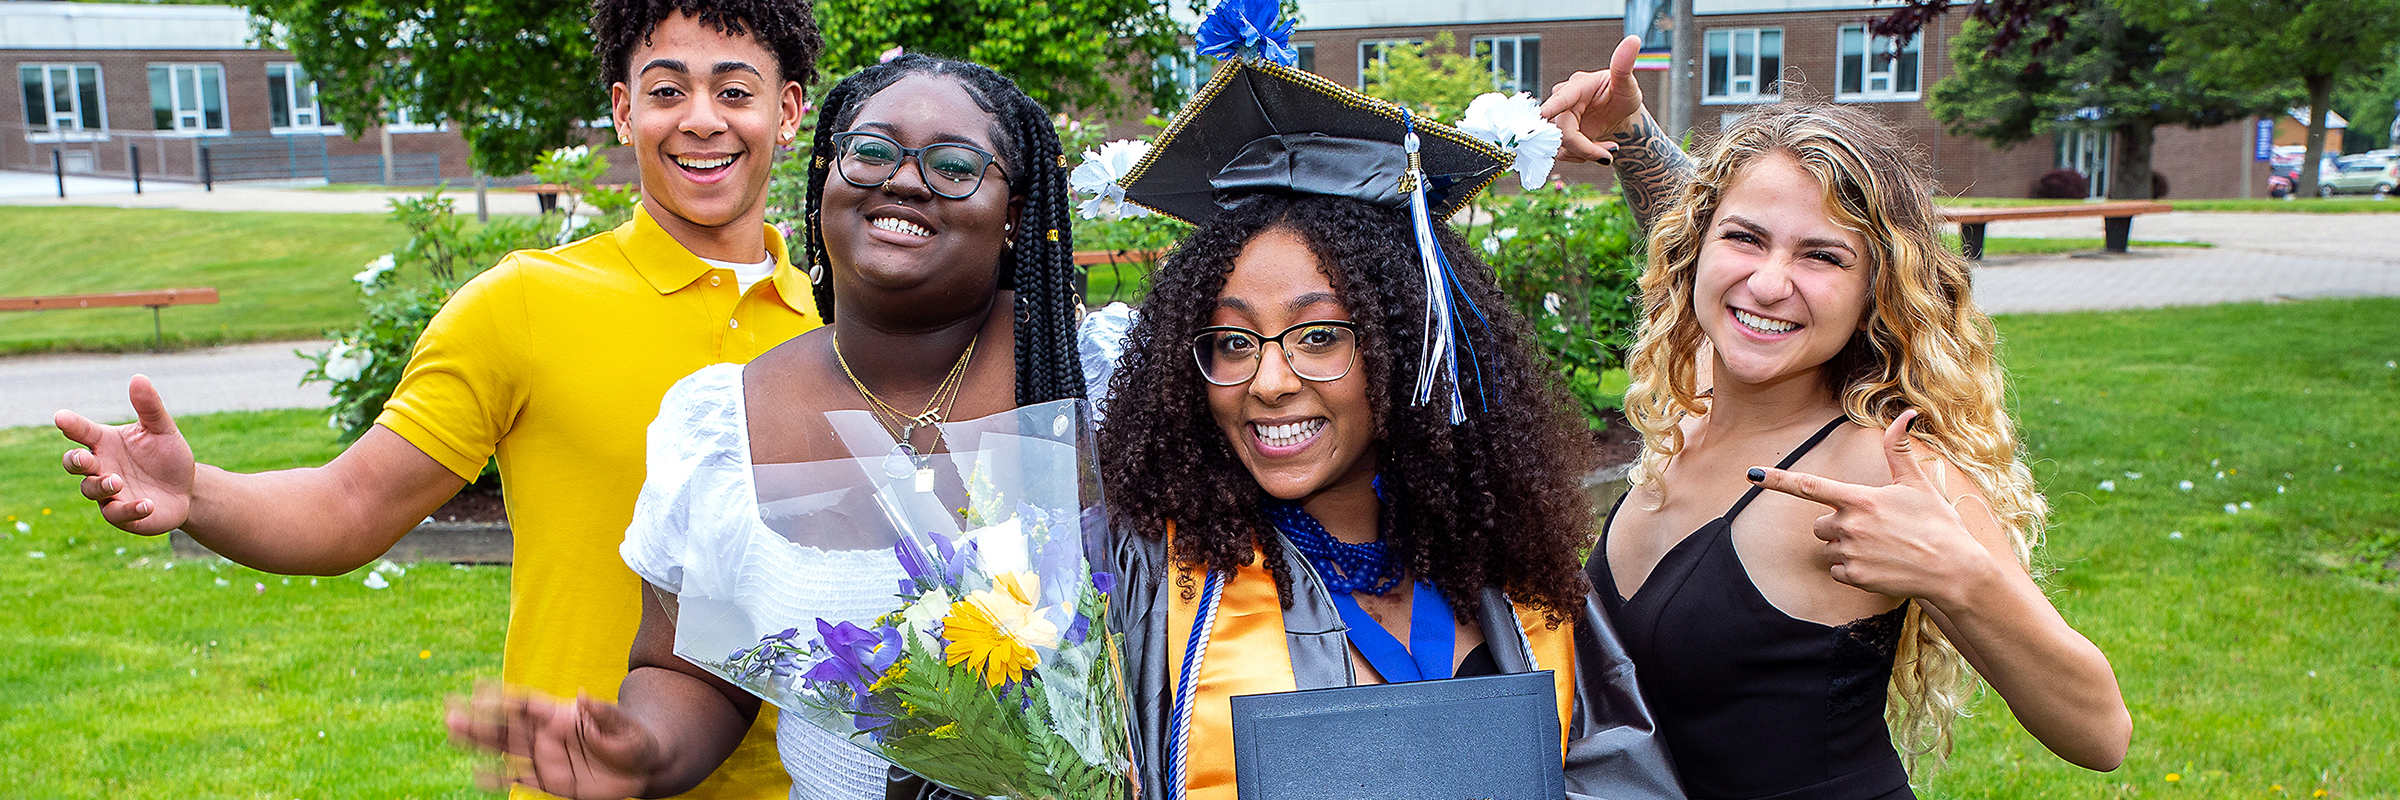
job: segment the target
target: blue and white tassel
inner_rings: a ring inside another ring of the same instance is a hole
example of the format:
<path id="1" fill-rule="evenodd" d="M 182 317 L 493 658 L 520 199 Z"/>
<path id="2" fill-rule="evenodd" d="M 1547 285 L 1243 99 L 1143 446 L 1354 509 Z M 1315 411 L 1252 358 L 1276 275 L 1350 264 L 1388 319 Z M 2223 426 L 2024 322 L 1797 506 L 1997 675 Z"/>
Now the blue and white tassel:
<path id="1" fill-rule="evenodd" d="M 1453 292 L 1480 321 L 1484 316 L 1458 284 L 1448 259 L 1434 238 L 1426 176 L 1422 169 L 1421 145 L 1411 111 L 1401 110 L 1407 127 L 1404 144 L 1408 165 L 1403 188 L 1408 194 L 1413 227 L 1426 282 L 1427 299 L 1423 345 L 1413 403 L 1420 406 L 1432 401 L 1438 379 L 1447 384 L 1450 423 L 1456 425 L 1465 420 L 1465 408 L 1460 390 L 1458 359 L 1461 350 L 1473 361 L 1472 343 L 1466 339 L 1464 323 L 1453 300 Z M 1483 390 L 1478 367 L 1479 403 Z"/>

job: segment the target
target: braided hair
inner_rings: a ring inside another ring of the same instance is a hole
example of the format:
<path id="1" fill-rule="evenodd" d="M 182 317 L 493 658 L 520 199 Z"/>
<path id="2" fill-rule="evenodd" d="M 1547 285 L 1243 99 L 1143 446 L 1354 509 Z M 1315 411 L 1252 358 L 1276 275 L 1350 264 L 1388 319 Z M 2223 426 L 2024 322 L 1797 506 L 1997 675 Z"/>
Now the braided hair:
<path id="1" fill-rule="evenodd" d="M 667 17 L 680 12 L 706 27 L 733 36 L 751 35 L 776 57 L 782 79 L 799 83 L 803 88 L 813 84 L 817 76 L 816 61 L 824 46 L 810 3 L 787 0 L 592 0 L 592 24 L 596 50 L 602 61 L 601 82 L 603 89 L 630 80 L 631 55 Z"/>
<path id="2" fill-rule="evenodd" d="M 1263 492 L 1211 415 L 1207 387 L 1191 352 L 1192 335 L 1207 322 L 1239 254 L 1267 230 L 1287 229 L 1306 242 L 1339 301 L 1359 327 L 1358 351 L 1374 418 L 1378 473 L 1392 496 L 1379 513 L 1394 558 L 1407 574 L 1435 585 L 1463 620 L 1480 608 L 1481 587 L 1500 586 L 1516 601 L 1540 607 L 1553 623 L 1580 607 L 1589 586 L 1576 554 L 1589 544 L 1593 513 L 1577 482 L 1597 460 L 1581 420 L 1570 409 L 1557 374 L 1535 345 L 1531 327 L 1502 296 L 1491 271 L 1446 223 L 1434 229 L 1462 288 L 1484 312 L 1487 322 L 1470 322 L 1465 335 L 1474 348 L 1474 365 L 1460 364 L 1470 413 L 1453 426 L 1443 405 L 1412 403 L 1426 292 L 1407 211 L 1327 196 L 1260 195 L 1219 214 L 1184 240 L 1158 270 L 1109 391 L 1110 422 L 1099 431 L 1102 477 L 1115 523 L 1155 540 L 1173 525 L 1172 556 L 1176 564 L 1229 573 L 1261 552 L 1287 608 L 1293 599 L 1280 539 L 1261 510 Z"/>
<path id="3" fill-rule="evenodd" d="M 994 144 L 1008 175 L 1011 199 L 1023 199 L 1023 210 L 999 263 L 999 289 L 1015 289 L 1016 400 L 1020 406 L 1085 395 L 1075 332 L 1081 306 L 1081 276 L 1073 258 L 1071 200 L 1062 148 L 1047 111 L 1006 77 L 978 64 L 910 53 L 864 69 L 838 82 L 825 97 L 813 136 L 806 194 L 808 224 L 803 249 L 812 274 L 823 275 L 827 259 L 819 224 L 822 195 L 832 165 L 825 155 L 835 151 L 833 136 L 848 129 L 865 101 L 909 75 L 939 75 L 954 78 L 979 108 L 995 117 Z M 830 279 L 812 284 L 817 308 L 829 323 L 837 313 Z"/>

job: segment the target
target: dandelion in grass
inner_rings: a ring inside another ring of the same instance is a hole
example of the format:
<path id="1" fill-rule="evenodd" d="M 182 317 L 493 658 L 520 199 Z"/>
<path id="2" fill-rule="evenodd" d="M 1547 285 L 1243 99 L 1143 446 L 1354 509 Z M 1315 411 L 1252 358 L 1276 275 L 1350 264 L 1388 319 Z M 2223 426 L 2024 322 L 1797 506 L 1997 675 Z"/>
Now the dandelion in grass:
<path id="1" fill-rule="evenodd" d="M 992 590 L 970 592 L 965 599 L 952 604 L 950 615 L 943 620 L 945 637 L 951 640 L 945 652 L 945 664 L 953 666 L 964 664 L 980 672 L 986 684 L 995 686 L 1020 680 L 1026 671 L 1039 663 L 1040 649 L 1055 648 L 1060 634 L 1055 624 L 1037 613 L 1036 601 L 1040 596 L 1040 578 L 1031 572 L 1006 572 L 995 576 Z"/>
<path id="2" fill-rule="evenodd" d="M 2180 490 L 2188 492 L 2193 490 L 2194 486 L 2193 482 L 2189 480 L 2183 480 L 2178 482 L 2178 487 Z"/>

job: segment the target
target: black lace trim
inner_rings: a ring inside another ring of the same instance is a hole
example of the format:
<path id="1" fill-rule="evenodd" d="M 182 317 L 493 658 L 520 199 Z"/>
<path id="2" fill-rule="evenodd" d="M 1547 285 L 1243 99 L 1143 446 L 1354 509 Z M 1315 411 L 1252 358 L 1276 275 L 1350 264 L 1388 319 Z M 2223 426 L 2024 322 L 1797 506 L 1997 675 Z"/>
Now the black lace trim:
<path id="1" fill-rule="evenodd" d="M 1894 659 L 1905 622 L 1907 607 L 1906 603 L 1890 611 L 1835 627 L 1832 631 L 1833 644 L 1827 715 L 1831 719 L 1850 715 L 1866 708 L 1881 709 L 1894 664 Z"/>

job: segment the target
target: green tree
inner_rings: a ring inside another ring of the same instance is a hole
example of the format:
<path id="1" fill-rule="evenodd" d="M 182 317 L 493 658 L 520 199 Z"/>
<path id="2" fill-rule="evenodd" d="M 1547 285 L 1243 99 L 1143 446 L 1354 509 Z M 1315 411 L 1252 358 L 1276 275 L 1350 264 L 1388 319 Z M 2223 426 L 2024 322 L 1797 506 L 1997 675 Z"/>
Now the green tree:
<path id="1" fill-rule="evenodd" d="M 2392 46 L 2400 42 L 2400 0 L 2122 0 L 2132 18 L 2169 32 L 2172 58 L 2198 74 L 2233 85 L 2270 89 L 2298 87 L 2304 91 L 2310 112 L 2307 148 L 2296 190 L 2304 195 L 2316 192 L 2326 135 L 2326 122 L 2334 91 L 2345 80 L 2377 80 L 2391 65 Z"/>
<path id="2" fill-rule="evenodd" d="M 2170 67 L 2166 33 L 2128 20 L 2113 0 L 2072 0 L 2035 11 L 2035 24 L 2046 29 L 2061 20 L 2068 33 L 2054 44 L 2024 37 L 1998 46 L 1999 26 L 1976 19 L 1967 20 L 1951 49 L 1956 71 L 1935 85 L 1928 107 L 1954 134 L 1974 136 L 2000 147 L 2011 147 L 2041 135 L 2080 125 L 2111 130 L 2118 167 L 2109 194 L 2118 199 L 2151 199 L 2155 128 L 2175 123 L 2198 129 L 2219 125 L 2281 108 L 2284 99 L 2267 90 L 2230 88 L 2219 81 Z"/>
<path id="3" fill-rule="evenodd" d="M 417 121 L 446 120 L 457 124 L 472 149 L 474 166 L 486 174 L 509 175 L 524 172 L 548 149 L 582 143 L 578 122 L 606 117 L 607 95 L 598 81 L 586 4 L 535 0 L 249 0 L 261 41 L 291 51 L 318 84 L 320 105 L 331 120 L 354 132 L 380 125 L 402 109 Z"/>
<path id="4" fill-rule="evenodd" d="M 1180 89 L 1172 82 L 1151 79 L 1158 62 L 1184 54 L 1181 27 L 1168 16 L 1168 0 L 857 0 L 817 3 L 814 8 L 828 41 L 820 65 L 832 77 L 875 63 L 891 47 L 975 61 L 1015 80 L 1028 94 L 1056 112 L 1096 112 L 1123 109 L 1140 97 L 1152 108 L 1169 109 L 1180 103 Z"/>
<path id="5" fill-rule="evenodd" d="M 1431 41 L 1387 45 L 1378 60 L 1366 68 L 1364 93 L 1409 108 L 1414 112 L 1443 123 L 1455 123 L 1474 97 L 1494 90 L 1496 79 L 1486 59 L 1458 51 L 1453 33 L 1442 31 Z"/>
<path id="6" fill-rule="evenodd" d="M 246 0 L 262 42 L 290 50 L 318 84 L 320 102 L 330 119 L 353 131 L 367 130 L 403 109 L 418 121 L 446 120 L 459 125 L 479 170 L 500 176 L 524 172 L 549 149 L 583 143 L 579 123 L 607 117 L 607 93 L 599 81 L 587 3 L 548 0 Z M 1165 0 L 855 0 L 814 6 L 827 40 L 820 68 L 834 77 L 868 64 L 899 42 L 917 51 L 975 60 L 1017 80 L 1030 94 L 1055 110 L 1112 110 L 1130 102 L 1118 80 L 1141 88 L 1156 107 L 1171 108 L 1178 99 L 1175 85 L 1149 79 L 1155 62 L 1184 51 Z"/>
<path id="7" fill-rule="evenodd" d="M 2380 148 L 2400 147 L 2400 142 L 2390 135 L 2400 100 L 2400 48 L 2387 57 L 2381 80 L 2357 80 L 2336 91 L 2333 107 L 2349 121 L 2349 127 L 2344 137 L 2344 151 L 2353 153 Z"/>

